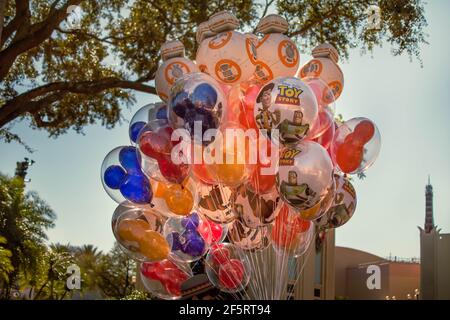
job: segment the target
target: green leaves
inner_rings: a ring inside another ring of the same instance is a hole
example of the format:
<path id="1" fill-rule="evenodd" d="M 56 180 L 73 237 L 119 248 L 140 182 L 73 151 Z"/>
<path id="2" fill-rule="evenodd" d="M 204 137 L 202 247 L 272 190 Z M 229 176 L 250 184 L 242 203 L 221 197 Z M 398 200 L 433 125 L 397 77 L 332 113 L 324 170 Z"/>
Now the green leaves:
<path id="1" fill-rule="evenodd" d="M 99 123 L 110 129 L 121 120 L 121 110 L 134 102 L 134 94 L 137 90 L 155 95 L 155 89 L 152 82 L 160 60 L 159 51 L 162 44 L 169 39 L 179 39 L 184 43 L 187 55 L 193 60 L 198 45 L 195 41 L 196 26 L 220 10 L 231 10 L 241 22 L 241 31 L 253 30 L 261 16 L 274 1 L 263 2 L 248 0 L 223 1 L 183 0 L 168 1 L 164 0 L 106 0 L 102 1 L 80 0 L 59 1 L 58 7 L 52 9 L 53 0 L 30 0 L 16 2 L 8 1 L 0 51 L 0 130 L 16 119 L 29 119 L 33 128 L 47 131 L 50 136 L 56 137 L 70 129 L 81 132 L 86 125 Z M 334 45 L 343 57 L 347 57 L 350 49 L 359 47 L 363 53 L 383 44 L 389 44 L 394 55 L 407 54 L 420 60 L 420 47 L 427 42 L 424 30 L 427 26 L 422 0 L 379 0 L 380 28 L 368 28 L 370 15 L 367 8 L 374 3 L 370 0 L 302 0 L 277 0 L 273 7 L 290 22 L 289 34 L 298 42 L 301 51 L 308 52 L 319 43 L 328 42 Z M 70 5 L 79 5 L 80 9 L 75 16 L 64 11 Z M 10 138 L 3 131 L 0 138 L 6 141 L 20 141 Z M 19 39 L 28 50 L 22 51 L 18 45 Z M 68 21 L 76 21 L 76 28 L 70 28 Z M 41 30 L 44 25 L 52 31 L 46 33 Z"/>

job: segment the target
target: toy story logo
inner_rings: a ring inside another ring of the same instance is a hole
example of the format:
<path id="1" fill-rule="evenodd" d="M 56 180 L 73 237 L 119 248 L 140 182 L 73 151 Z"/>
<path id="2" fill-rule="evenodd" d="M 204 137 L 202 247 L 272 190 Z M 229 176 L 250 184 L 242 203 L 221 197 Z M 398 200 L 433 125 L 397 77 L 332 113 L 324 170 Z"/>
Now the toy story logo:
<path id="1" fill-rule="evenodd" d="M 303 90 L 295 87 L 291 87 L 286 85 L 279 85 L 278 88 L 278 94 L 275 101 L 275 104 L 283 104 L 296 105 L 300 105 L 300 99 L 299 97 Z"/>
<path id="2" fill-rule="evenodd" d="M 294 165 L 294 159 L 299 153 L 300 155 L 301 150 L 297 149 L 288 149 L 284 151 L 283 152 L 280 157 L 279 164 L 281 166 L 290 166 Z"/>

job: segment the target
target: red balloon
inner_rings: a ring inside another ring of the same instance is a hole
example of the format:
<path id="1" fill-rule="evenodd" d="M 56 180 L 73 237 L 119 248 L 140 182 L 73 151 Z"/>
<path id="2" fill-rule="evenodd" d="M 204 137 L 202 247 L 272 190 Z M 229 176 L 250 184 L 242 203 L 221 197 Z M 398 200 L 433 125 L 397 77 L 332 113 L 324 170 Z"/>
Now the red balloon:
<path id="1" fill-rule="evenodd" d="M 235 259 L 231 259 L 230 261 L 222 265 L 219 270 L 219 281 L 220 285 L 228 289 L 234 289 L 240 286 L 244 277 L 244 269 L 243 265 L 240 260 Z"/>
<path id="2" fill-rule="evenodd" d="M 250 184 L 254 190 L 258 193 L 266 193 L 270 191 L 274 187 L 276 182 L 276 178 L 275 174 L 271 175 L 263 174 L 261 173 L 261 169 L 266 168 L 270 168 L 272 164 L 270 160 L 267 164 L 262 164 L 258 154 L 258 159 L 253 173 L 250 180 Z M 267 147 L 267 158 L 271 160 L 271 143 L 268 139 L 260 137 L 259 139 L 264 139 Z"/>
<path id="3" fill-rule="evenodd" d="M 229 262 L 230 260 L 230 253 L 228 249 L 224 247 L 223 247 L 213 250 L 211 253 L 214 263 L 215 263 L 219 265 L 223 265 Z"/>
<path id="4" fill-rule="evenodd" d="M 152 263 L 146 262 L 141 265 L 141 273 L 147 278 L 161 282 L 169 293 L 173 295 L 180 296 L 181 294 L 181 284 L 188 279 L 188 275 L 177 267 L 174 263 L 168 260 L 166 260 L 159 262 L 154 262 Z"/>
<path id="5" fill-rule="evenodd" d="M 350 173 L 358 169 L 360 165 L 363 158 L 363 147 L 358 140 L 353 140 L 353 135 L 349 134 L 341 145 L 338 146 L 336 153 L 336 160 L 337 164 L 341 170 L 345 173 Z"/>
<path id="6" fill-rule="evenodd" d="M 371 140 L 374 135 L 375 131 L 375 127 L 373 123 L 368 120 L 364 120 L 359 123 L 358 123 L 354 129 L 353 136 L 354 134 L 354 139 L 358 141 L 364 145 L 365 144 Z"/>
<path id="7" fill-rule="evenodd" d="M 222 225 L 213 222 L 207 219 L 203 219 L 200 224 L 198 230 L 198 231 L 207 242 L 209 244 L 213 243 L 217 243 L 221 238 L 222 237 L 223 229 Z"/>
<path id="8" fill-rule="evenodd" d="M 169 156 L 160 157 L 160 159 L 158 159 L 158 163 L 161 174 L 169 181 L 175 183 L 181 184 L 187 177 L 189 173 L 189 164 L 179 164 L 177 165 L 173 163 L 169 154 Z"/>

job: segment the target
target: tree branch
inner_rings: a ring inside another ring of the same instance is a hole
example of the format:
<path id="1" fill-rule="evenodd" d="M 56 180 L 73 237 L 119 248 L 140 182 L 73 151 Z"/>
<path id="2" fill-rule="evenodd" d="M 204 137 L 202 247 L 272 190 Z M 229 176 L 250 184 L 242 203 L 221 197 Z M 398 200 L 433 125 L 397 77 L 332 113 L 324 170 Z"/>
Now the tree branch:
<path id="1" fill-rule="evenodd" d="M 116 88 L 130 89 L 156 95 L 156 89 L 141 82 L 124 80 L 117 78 L 106 78 L 95 81 L 75 82 L 76 83 L 66 82 L 55 82 L 41 86 L 19 95 L 11 100 L 6 102 L 0 109 L 0 128 L 16 118 L 27 113 L 34 113 L 51 104 L 63 98 L 66 94 L 70 93 L 86 95 L 98 94 L 105 90 Z"/>
<path id="2" fill-rule="evenodd" d="M 68 0 L 60 9 L 56 9 L 57 0 L 53 3 L 48 16 L 46 19 L 29 27 L 29 32 L 12 43 L 5 49 L 0 52 L 0 80 L 4 79 L 15 60 L 19 55 L 37 46 L 46 40 L 59 25 L 68 15 L 67 10 L 69 6 L 81 4 L 82 0 Z"/>

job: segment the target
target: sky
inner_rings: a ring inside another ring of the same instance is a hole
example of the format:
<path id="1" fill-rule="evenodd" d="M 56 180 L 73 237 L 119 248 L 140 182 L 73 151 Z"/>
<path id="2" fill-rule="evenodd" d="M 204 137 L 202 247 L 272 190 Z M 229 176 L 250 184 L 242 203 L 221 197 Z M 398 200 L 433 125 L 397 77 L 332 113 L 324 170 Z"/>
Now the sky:
<path id="1" fill-rule="evenodd" d="M 424 189 L 429 175 L 434 189 L 434 205 L 435 223 L 445 232 L 450 232 L 450 82 L 450 43 L 448 39 L 450 1 L 436 0 L 425 5 L 425 12 L 428 23 L 429 45 L 422 47 L 423 68 L 414 58 L 411 62 L 408 56 L 393 57 L 388 46 L 374 50 L 373 54 L 361 55 L 359 50 L 351 51 L 348 61 L 340 62 L 345 78 L 344 92 L 336 103 L 336 112 L 342 114 L 345 119 L 362 116 L 373 120 L 379 128 L 382 139 L 381 152 L 376 162 L 367 172 L 367 177 L 362 181 L 354 179 L 358 202 L 355 214 L 350 221 L 336 231 L 336 244 L 366 251 L 382 256 L 419 257 L 420 253 L 418 225 L 423 226 L 425 211 Z M 55 139 L 51 138 L 43 131 L 32 131 L 25 122 L 15 124 L 13 131 L 18 134 L 36 151 L 30 155 L 20 144 L 0 142 L 0 172 L 13 176 L 16 162 L 28 157 L 37 162 L 29 169 L 27 189 L 37 191 L 42 198 L 47 201 L 57 214 L 56 227 L 48 231 L 50 242 L 70 243 L 74 245 L 92 244 L 107 252 L 112 247 L 114 240 L 110 224 L 111 217 L 117 205 L 104 191 L 100 179 L 100 166 L 106 154 L 115 147 L 128 144 L 128 123 L 117 125 L 112 131 L 98 125 L 86 127 L 84 136 L 72 131 Z M 130 120 L 134 112 L 147 103 L 158 101 L 155 96 L 137 93 L 137 103 L 130 109 L 123 108 L 123 116 Z M 300 46 L 301 66 L 311 58 Z"/>

